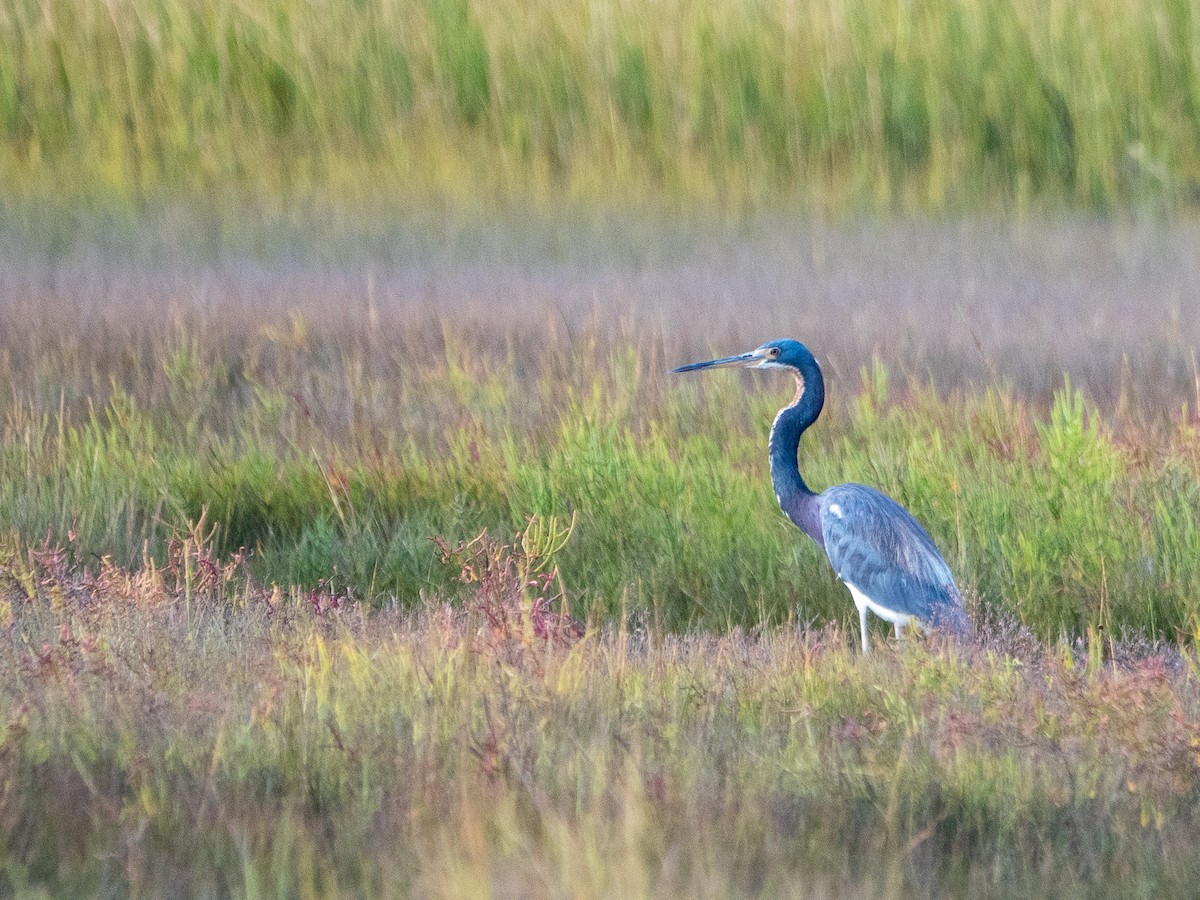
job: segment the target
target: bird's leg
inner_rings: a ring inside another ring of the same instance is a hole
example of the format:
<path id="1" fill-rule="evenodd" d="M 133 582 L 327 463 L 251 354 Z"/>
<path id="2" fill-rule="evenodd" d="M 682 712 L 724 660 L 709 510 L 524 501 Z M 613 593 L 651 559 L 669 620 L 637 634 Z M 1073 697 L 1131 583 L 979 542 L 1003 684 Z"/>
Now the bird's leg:
<path id="1" fill-rule="evenodd" d="M 895 636 L 898 641 L 902 640 L 903 635 L 901 626 L 898 621 L 894 623 Z"/>
<path id="2" fill-rule="evenodd" d="M 870 651 L 869 646 L 867 624 L 868 610 L 865 602 L 860 608 L 860 624 L 862 647 L 862 651 L 863 655 L 868 655 Z"/>

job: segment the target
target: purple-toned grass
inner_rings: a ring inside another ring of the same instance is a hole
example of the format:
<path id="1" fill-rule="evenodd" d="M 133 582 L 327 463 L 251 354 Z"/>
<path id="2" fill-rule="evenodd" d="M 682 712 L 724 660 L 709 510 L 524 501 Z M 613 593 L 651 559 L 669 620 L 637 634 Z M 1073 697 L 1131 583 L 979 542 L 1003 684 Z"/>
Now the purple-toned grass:
<path id="1" fill-rule="evenodd" d="M 216 559 L 199 529 L 179 536 L 170 566 L 132 570 L 71 562 L 69 547 L 5 548 L 0 560 L 4 644 L 0 657 L 0 849 L 4 889 L 59 894 L 255 894 L 267 889 L 289 895 L 642 894 L 650 896 L 805 895 L 999 896 L 1107 892 L 1182 896 L 1195 874 L 1193 846 L 1200 833 L 1200 699 L 1195 648 L 1105 640 L 1099 649 L 1044 643 L 993 616 L 970 642 L 883 644 L 867 659 L 836 626 L 672 635 L 557 617 L 552 635 L 538 629 L 538 608 L 554 580 L 524 577 L 542 562 L 515 542 L 481 537 L 470 546 L 446 549 L 473 588 L 461 608 L 431 600 L 418 612 L 363 615 L 362 607 L 260 588 L 233 562 Z"/>

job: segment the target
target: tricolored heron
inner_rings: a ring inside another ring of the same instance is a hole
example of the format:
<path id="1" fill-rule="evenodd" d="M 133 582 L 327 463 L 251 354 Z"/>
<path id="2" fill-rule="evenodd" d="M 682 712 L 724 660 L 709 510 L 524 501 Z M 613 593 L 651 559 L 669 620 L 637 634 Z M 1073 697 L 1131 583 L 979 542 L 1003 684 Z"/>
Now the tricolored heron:
<path id="1" fill-rule="evenodd" d="M 778 502 L 788 518 L 823 549 L 840 580 L 848 587 L 859 613 L 863 654 L 868 653 L 867 610 L 894 624 L 897 636 L 912 621 L 923 629 L 938 628 L 961 634 L 970 627 L 952 573 L 928 533 L 906 509 L 876 489 L 855 483 L 840 484 L 815 494 L 804 481 L 798 469 L 798 446 L 804 431 L 817 420 L 824 404 L 824 381 L 819 365 L 810 351 L 796 340 L 776 340 L 736 356 L 682 366 L 673 370 L 677 373 L 717 367 L 742 367 L 786 370 L 794 374 L 798 388 L 792 402 L 777 414 L 770 433 L 769 450 L 771 477 Z"/>

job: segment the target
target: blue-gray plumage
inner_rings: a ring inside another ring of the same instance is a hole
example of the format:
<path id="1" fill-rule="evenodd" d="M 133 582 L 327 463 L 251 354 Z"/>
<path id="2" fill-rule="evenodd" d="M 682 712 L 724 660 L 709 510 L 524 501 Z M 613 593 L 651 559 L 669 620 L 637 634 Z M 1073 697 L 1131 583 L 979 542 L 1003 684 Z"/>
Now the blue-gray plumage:
<path id="1" fill-rule="evenodd" d="M 874 488 L 851 483 L 834 486 L 818 494 L 808 488 L 798 469 L 798 448 L 802 434 L 818 418 L 824 403 L 824 380 L 820 369 L 810 350 L 795 340 L 778 340 L 737 356 L 678 367 L 674 372 L 729 366 L 786 369 L 794 374 L 798 387 L 793 401 L 779 412 L 770 432 L 769 449 L 772 482 L 780 505 L 786 515 L 824 550 L 838 576 L 848 586 L 859 612 L 863 653 L 870 652 L 866 626 L 868 609 L 895 625 L 897 637 L 909 622 L 915 622 L 924 629 L 937 628 L 964 634 L 970 627 L 953 576 L 929 534 L 906 509 Z"/>

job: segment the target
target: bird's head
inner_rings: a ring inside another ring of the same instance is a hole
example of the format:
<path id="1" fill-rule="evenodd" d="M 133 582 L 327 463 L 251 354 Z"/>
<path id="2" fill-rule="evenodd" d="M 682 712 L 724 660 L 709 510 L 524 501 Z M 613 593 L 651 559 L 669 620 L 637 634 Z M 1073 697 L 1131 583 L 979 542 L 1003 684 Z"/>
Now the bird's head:
<path id="1" fill-rule="evenodd" d="M 728 367 L 759 368 L 778 368 L 790 370 L 798 375 L 814 364 L 814 359 L 810 351 L 798 341 L 787 339 L 770 341 L 751 351 L 733 356 L 681 366 L 672 370 L 675 374 L 709 368 Z"/>

